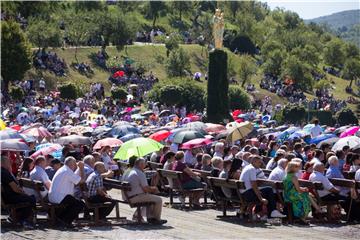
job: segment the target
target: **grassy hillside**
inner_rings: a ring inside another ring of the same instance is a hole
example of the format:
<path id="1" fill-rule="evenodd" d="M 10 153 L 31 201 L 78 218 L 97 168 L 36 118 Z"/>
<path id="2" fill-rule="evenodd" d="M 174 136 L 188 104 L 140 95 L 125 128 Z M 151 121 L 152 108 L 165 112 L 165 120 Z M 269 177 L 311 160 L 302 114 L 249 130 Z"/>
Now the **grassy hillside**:
<path id="1" fill-rule="evenodd" d="M 66 77 L 56 77 L 53 73 L 46 71 L 38 71 L 34 68 L 28 71 L 25 78 L 33 78 L 37 79 L 42 75 L 50 88 L 55 88 L 55 86 L 63 83 L 70 82 L 74 83 L 85 89 L 89 88 L 90 83 L 95 82 L 100 82 L 104 84 L 106 90 L 108 91 L 110 87 L 110 84 L 108 80 L 110 73 L 95 65 L 89 56 L 93 53 L 97 53 L 100 49 L 97 47 L 88 47 L 78 49 L 78 58 L 79 62 L 86 62 L 91 65 L 95 75 L 87 77 L 81 74 L 70 67 Z M 166 47 L 159 45 L 132 45 L 119 52 L 115 47 L 107 47 L 107 52 L 110 58 L 123 56 L 127 56 L 133 59 L 137 63 L 141 63 L 148 71 L 152 71 L 161 81 L 167 78 L 165 69 L 166 53 Z M 191 72 L 195 72 L 199 71 L 203 73 L 207 72 L 207 62 L 208 54 L 206 49 L 198 45 L 182 45 L 185 51 L 189 54 L 190 58 Z M 259 84 L 261 77 L 261 71 L 257 75 L 253 77 L 252 82 L 260 92 L 255 94 L 255 98 L 260 99 L 264 98 L 266 96 L 270 96 L 274 103 L 286 103 L 287 100 L 265 90 L 260 89 Z M 346 100 L 349 95 L 345 91 L 345 87 L 349 83 L 345 80 L 328 75 L 328 79 L 334 82 L 333 88 L 333 92 L 336 97 L 337 98 Z M 54 51 L 62 58 L 64 58 L 69 67 L 72 62 L 75 62 L 74 54 L 75 50 L 73 47 L 68 49 L 53 49 L 50 51 Z M 237 67 L 238 62 L 236 60 L 238 56 L 228 51 L 229 56 L 233 59 L 235 70 Z M 313 98 L 313 94 L 307 94 L 308 98 Z M 205 88 L 207 82 L 203 82 Z M 356 109 L 354 104 L 351 108 Z"/>

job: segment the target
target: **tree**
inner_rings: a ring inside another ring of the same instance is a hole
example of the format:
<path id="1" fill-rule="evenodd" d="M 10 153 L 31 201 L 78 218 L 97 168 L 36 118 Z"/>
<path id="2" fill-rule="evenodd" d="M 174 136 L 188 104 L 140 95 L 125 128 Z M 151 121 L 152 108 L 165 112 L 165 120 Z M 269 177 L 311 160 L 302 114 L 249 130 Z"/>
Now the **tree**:
<path id="1" fill-rule="evenodd" d="M 186 72 L 190 72 L 190 59 L 187 53 L 180 47 L 180 48 L 174 51 L 172 51 L 166 63 L 166 71 L 168 76 L 171 77 L 178 77 L 187 76 Z"/>
<path id="2" fill-rule="evenodd" d="M 2 90 L 4 93 L 8 93 L 9 82 L 17 80 L 21 80 L 24 76 L 25 72 L 31 68 L 31 49 L 27 39 L 25 35 L 21 30 L 19 24 L 13 21 L 1 21 L 1 59 L 2 57 L 1 66 L 1 75 L 3 79 L 2 86 Z"/>
<path id="3" fill-rule="evenodd" d="M 160 11 L 164 10 L 166 6 L 164 2 L 160 1 L 150 1 L 149 4 L 149 14 L 151 18 L 152 16 L 153 22 L 152 26 L 154 29 L 156 21 L 158 19 L 160 12 Z"/>
<path id="4" fill-rule="evenodd" d="M 241 83 L 241 86 L 244 87 L 245 85 L 245 83 L 249 82 L 252 76 L 256 74 L 257 69 L 256 67 L 255 60 L 249 55 L 241 55 L 238 61 L 238 72 Z"/>
<path id="5" fill-rule="evenodd" d="M 351 43 L 347 43 L 344 48 L 344 50 L 346 58 L 358 58 L 360 56 L 359 49 L 355 44 Z"/>
<path id="6" fill-rule="evenodd" d="M 345 108 L 338 112 L 337 111 L 336 117 L 338 124 L 342 126 L 350 124 L 358 124 L 358 122 L 359 122 L 357 118 L 352 110 L 348 108 Z"/>
<path id="7" fill-rule="evenodd" d="M 39 19 L 37 19 L 33 18 L 29 20 L 29 25 L 27 29 L 27 35 L 30 42 L 35 46 L 40 48 L 53 47 L 60 47 L 61 45 L 61 36 L 59 30 L 57 29 L 58 27 L 54 22 L 50 22 Z"/>
<path id="8" fill-rule="evenodd" d="M 241 88 L 237 86 L 232 85 L 230 86 L 229 87 L 229 94 L 228 92 L 229 98 L 229 105 L 231 110 L 237 109 L 246 110 L 251 108 L 251 104 L 250 99 L 246 92 Z"/>
<path id="9" fill-rule="evenodd" d="M 179 86 L 171 85 L 166 85 L 168 86 L 163 86 L 160 90 L 160 94 L 159 98 L 160 102 L 167 104 L 169 106 L 171 106 L 179 104 L 182 100 L 182 93 L 183 89 Z"/>
<path id="10" fill-rule="evenodd" d="M 302 61 L 310 65 L 311 67 L 316 68 L 320 62 L 319 53 L 315 47 L 311 45 L 306 45 L 304 48 L 298 47 L 292 50 L 291 53 L 291 54 L 296 56 Z"/>
<path id="11" fill-rule="evenodd" d="M 310 67 L 305 63 L 295 56 L 289 55 L 285 61 L 284 66 L 282 72 L 282 77 L 285 78 L 289 78 L 291 79 L 303 89 L 305 90 L 307 89 L 311 89 L 312 85 L 312 76 L 310 72 Z"/>
<path id="12" fill-rule="evenodd" d="M 75 51 L 74 54 L 76 62 L 78 62 L 77 55 L 77 51 L 79 46 L 86 43 L 89 38 L 91 30 L 94 27 L 91 23 L 92 17 L 91 19 L 91 14 L 82 12 L 76 13 L 73 11 L 69 11 L 65 17 L 65 24 L 66 28 L 65 32 L 66 36 L 69 40 L 75 47 Z"/>
<path id="13" fill-rule="evenodd" d="M 360 62 L 359 60 L 354 58 L 350 58 L 345 61 L 344 67 L 342 71 L 342 77 L 346 79 L 349 79 L 350 81 L 349 87 L 351 88 L 352 86 L 353 80 L 359 79 L 360 77 Z"/>
<path id="14" fill-rule="evenodd" d="M 285 51 L 278 49 L 271 51 L 268 55 L 267 59 L 262 66 L 264 73 L 273 75 L 274 76 L 279 76 L 281 73 L 282 63 L 283 65 L 284 60 L 286 57 L 287 56 Z"/>
<path id="15" fill-rule="evenodd" d="M 79 97 L 80 95 L 80 89 L 78 88 L 73 84 L 69 83 L 70 84 L 63 85 L 59 87 L 60 95 L 61 98 L 64 99 L 71 99 L 73 100 Z"/>
<path id="16" fill-rule="evenodd" d="M 165 46 L 167 50 L 166 53 L 167 57 L 168 57 L 171 51 L 179 48 L 180 37 L 176 34 L 174 34 L 170 35 L 167 39 L 166 37 L 165 43 Z"/>
<path id="17" fill-rule="evenodd" d="M 331 65 L 329 66 L 337 67 L 343 64 L 343 63 L 345 59 L 345 55 L 343 49 L 343 43 L 338 39 L 333 39 L 327 43 L 324 50 L 323 55 L 325 63 Z"/>
<path id="18" fill-rule="evenodd" d="M 118 50 L 122 50 L 123 48 L 128 42 L 131 38 L 135 37 L 135 34 L 138 28 L 137 27 L 137 23 L 136 19 L 131 18 L 127 18 L 121 13 L 115 12 L 117 13 L 110 14 L 109 19 L 112 22 L 109 22 L 110 32 L 110 41 L 116 46 Z"/>
<path id="19" fill-rule="evenodd" d="M 171 1 L 171 5 L 169 6 L 171 6 L 173 10 L 177 9 L 179 13 L 179 21 L 182 21 L 182 16 L 183 12 L 189 11 L 191 9 L 192 3 L 189 1 Z"/>

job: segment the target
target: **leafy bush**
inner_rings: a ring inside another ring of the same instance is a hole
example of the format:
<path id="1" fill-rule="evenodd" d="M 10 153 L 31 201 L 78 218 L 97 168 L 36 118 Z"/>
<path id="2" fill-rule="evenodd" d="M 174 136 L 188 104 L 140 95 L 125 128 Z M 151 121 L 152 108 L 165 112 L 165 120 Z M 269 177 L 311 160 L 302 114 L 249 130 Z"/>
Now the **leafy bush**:
<path id="1" fill-rule="evenodd" d="M 305 120 L 306 116 L 306 112 L 304 107 L 299 105 L 287 105 L 283 110 L 283 121 L 289 123 L 294 123 L 292 124 L 300 123 Z"/>
<path id="2" fill-rule="evenodd" d="M 166 63 L 166 71 L 168 76 L 171 77 L 179 77 L 184 76 L 186 75 L 186 71 L 190 73 L 190 59 L 187 53 L 181 48 L 178 49 L 174 51 L 172 51 Z"/>
<path id="3" fill-rule="evenodd" d="M 318 119 L 320 123 L 320 124 L 324 124 L 329 126 L 333 125 L 335 121 L 334 121 L 332 112 L 330 111 L 314 110 L 312 110 L 305 114 L 309 114 L 309 120 Z"/>
<path id="4" fill-rule="evenodd" d="M 237 86 L 231 86 L 230 85 L 228 94 L 229 96 L 229 105 L 231 110 L 237 109 L 246 110 L 251 108 L 250 98 L 249 97 L 245 91 L 241 88 Z"/>
<path id="5" fill-rule="evenodd" d="M 79 88 L 73 84 L 69 83 L 70 84 L 63 85 L 59 87 L 60 95 L 61 98 L 64 99 L 77 99 L 80 95 L 81 97 L 81 92 Z"/>
<path id="6" fill-rule="evenodd" d="M 170 105 L 185 106 L 189 110 L 203 110 L 205 106 L 205 102 L 204 98 L 205 94 L 205 91 L 199 84 L 192 80 L 188 81 L 184 81 L 180 79 L 172 79 L 155 84 L 151 90 L 148 94 L 148 100 L 156 102 L 161 102 Z"/>
<path id="7" fill-rule="evenodd" d="M 23 99 L 24 95 L 24 90 L 23 92 L 22 88 L 18 87 L 12 87 L 10 91 L 10 95 L 12 99 L 18 101 Z"/>
<path id="8" fill-rule="evenodd" d="M 179 43 L 181 40 L 179 36 L 174 34 L 169 37 L 165 39 L 165 46 L 167 50 L 166 53 L 168 57 L 171 51 L 179 48 Z"/>
<path id="9" fill-rule="evenodd" d="M 336 117 L 338 124 L 342 125 L 353 124 L 358 124 L 358 120 L 354 113 L 351 109 L 345 108 L 338 112 L 337 111 Z"/>
<path id="10" fill-rule="evenodd" d="M 323 79 L 315 83 L 314 88 L 317 89 L 327 89 L 331 87 L 331 85 L 329 81 L 325 79 Z"/>
<path id="11" fill-rule="evenodd" d="M 127 92 L 124 88 L 118 87 L 117 87 L 111 91 L 112 96 L 114 99 L 121 100 L 126 100 L 127 98 L 128 93 Z"/>

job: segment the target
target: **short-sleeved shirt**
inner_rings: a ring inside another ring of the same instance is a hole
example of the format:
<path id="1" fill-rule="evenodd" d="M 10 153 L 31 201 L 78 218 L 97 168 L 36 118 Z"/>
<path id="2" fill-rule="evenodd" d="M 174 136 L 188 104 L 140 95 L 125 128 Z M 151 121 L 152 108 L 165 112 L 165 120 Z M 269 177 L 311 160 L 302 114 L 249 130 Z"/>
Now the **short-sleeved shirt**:
<path id="1" fill-rule="evenodd" d="M 30 173 L 30 179 L 33 180 L 39 181 L 45 184 L 46 183 L 51 182 L 46 172 L 43 168 L 39 166 L 35 166 L 33 170 Z M 45 190 L 41 192 L 42 197 L 45 197 L 48 193 L 46 188 Z M 38 197 L 36 194 L 32 194 L 36 196 L 37 200 L 39 199 L 39 195 Z"/>
<path id="2" fill-rule="evenodd" d="M 171 170 L 176 171 L 178 171 L 183 172 L 182 179 L 181 178 L 181 183 L 184 184 L 190 181 L 191 181 L 191 177 L 186 173 L 184 171 L 187 167 L 188 166 L 184 163 L 180 161 L 175 161 L 173 164 L 173 169 Z"/>
<path id="3" fill-rule="evenodd" d="M 272 170 L 272 172 L 270 174 L 268 179 L 270 180 L 277 181 L 283 181 L 284 177 L 285 179 L 286 174 L 285 170 L 279 166 Z"/>
<path id="4" fill-rule="evenodd" d="M 311 128 L 311 135 L 313 138 L 318 136 L 321 135 L 322 131 L 322 129 L 319 125 L 315 125 L 315 126 Z"/>
<path id="5" fill-rule="evenodd" d="M 100 173 L 96 171 L 93 171 L 89 176 L 86 181 L 87 186 L 89 190 L 89 197 L 97 195 L 97 189 L 102 188 L 103 188 L 103 180 Z"/>
<path id="6" fill-rule="evenodd" d="M 11 181 L 12 182 L 15 182 L 17 185 L 18 183 L 16 179 L 12 173 L 11 173 L 6 169 L 2 167 L 1 168 L 1 185 L 3 189 L 2 197 L 5 203 L 11 203 L 13 202 L 12 199 L 16 198 L 16 197 L 21 195 L 21 194 L 14 192 L 10 186 Z"/>
<path id="7" fill-rule="evenodd" d="M 316 171 L 314 171 L 310 176 L 309 180 L 312 182 L 321 182 L 324 188 L 324 190 L 319 190 L 318 193 L 320 197 L 323 197 L 331 193 L 329 190 L 335 187 L 334 186 L 331 182 L 330 182 L 328 178 L 321 173 Z"/>
<path id="8" fill-rule="evenodd" d="M 75 186 L 76 185 L 81 181 L 81 177 L 72 171 L 68 166 L 65 165 L 59 169 L 55 174 L 49 192 L 49 201 L 52 203 L 61 203 L 61 202 L 67 195 L 71 195 L 74 196 L 74 192 Z"/>
<path id="9" fill-rule="evenodd" d="M 252 188 L 251 183 L 252 182 L 257 180 L 257 172 L 255 168 L 252 164 L 250 164 L 246 166 L 241 173 L 240 178 L 239 180 L 244 182 L 246 190 L 240 190 L 241 194 L 242 193 Z"/>
<path id="10" fill-rule="evenodd" d="M 146 176 L 143 171 L 135 167 L 134 166 L 123 178 L 123 180 L 129 182 L 129 183 L 131 187 L 131 191 L 128 192 L 128 197 L 131 197 L 140 194 L 144 193 L 143 187 L 149 186 L 147 181 Z"/>

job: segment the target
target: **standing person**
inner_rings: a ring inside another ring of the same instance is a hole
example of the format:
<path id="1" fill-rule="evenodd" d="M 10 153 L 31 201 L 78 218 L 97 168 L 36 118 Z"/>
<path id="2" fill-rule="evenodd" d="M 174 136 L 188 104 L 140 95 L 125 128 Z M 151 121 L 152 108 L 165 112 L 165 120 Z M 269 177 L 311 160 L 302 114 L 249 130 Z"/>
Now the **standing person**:
<path id="1" fill-rule="evenodd" d="M 34 197 L 26 195 L 23 190 L 20 186 L 17 180 L 11 171 L 11 163 L 9 159 L 5 156 L 1 156 L 1 176 L 2 198 L 5 204 L 16 204 L 27 203 L 30 205 L 25 207 L 17 209 L 15 212 L 16 216 L 10 215 L 8 219 L 9 222 L 13 223 L 15 219 L 21 223 L 24 228 L 30 229 L 34 228 L 32 221 L 33 212 L 32 210 L 35 206 L 36 202 Z"/>
<path id="2" fill-rule="evenodd" d="M 161 220 L 162 204 L 162 198 L 153 194 L 158 193 L 157 187 L 153 186 L 149 186 L 145 175 L 143 171 L 146 165 L 144 158 L 139 158 L 135 160 L 134 166 L 123 178 L 123 180 L 129 182 L 132 190 L 128 192 L 128 197 L 130 202 L 133 203 L 149 202 L 153 202 L 154 204 L 146 207 L 147 213 L 147 222 L 153 224 L 164 224 L 168 221 L 164 220 Z"/>
<path id="3" fill-rule="evenodd" d="M 245 185 L 246 190 L 241 190 L 241 193 L 246 201 L 251 202 L 258 202 L 267 206 L 268 217 L 277 218 L 282 218 L 287 216 L 276 210 L 276 203 L 275 196 L 273 192 L 272 188 L 264 188 L 260 189 L 257 185 L 257 171 L 263 163 L 260 157 L 256 155 L 252 155 L 250 158 L 252 163 L 248 165 L 242 170 L 240 177 L 240 181 L 243 181 Z"/>
<path id="4" fill-rule="evenodd" d="M 315 119 L 313 123 L 314 125 L 311 129 L 310 131 L 311 135 L 312 138 L 316 137 L 322 134 L 323 131 L 320 125 L 319 124 L 319 120 L 317 119 Z"/>
<path id="5" fill-rule="evenodd" d="M 44 95 L 45 91 L 45 86 L 46 84 L 43 78 L 41 78 L 39 82 L 39 88 L 40 90 Z"/>
<path id="6" fill-rule="evenodd" d="M 74 196 L 75 192 L 74 190 L 76 185 L 80 184 L 85 182 L 84 163 L 80 162 L 76 163 L 76 158 L 69 156 L 64 160 L 64 166 L 59 169 L 54 176 L 52 184 L 50 188 L 49 195 L 49 202 L 64 205 L 64 208 L 60 209 L 56 212 L 56 216 L 59 222 L 65 226 L 69 228 L 73 228 L 72 222 L 73 222 L 80 212 L 84 209 L 85 205 L 82 201 L 75 198 Z M 78 168 L 80 169 L 79 174 L 75 174 L 75 170 Z"/>
<path id="7" fill-rule="evenodd" d="M 89 176 L 86 181 L 87 186 L 89 190 L 89 196 L 88 201 L 91 203 L 101 203 L 110 202 L 111 204 L 107 207 L 103 207 L 99 209 L 99 217 L 100 219 L 104 219 L 110 214 L 113 209 L 115 205 L 115 203 L 107 193 L 105 187 L 104 189 L 103 180 L 101 174 L 105 173 L 106 171 L 104 163 L 100 162 L 96 162 L 94 166 L 94 170 Z"/>

